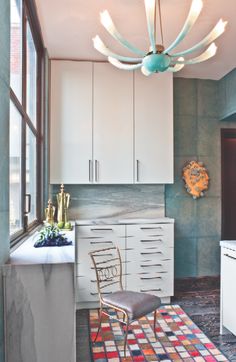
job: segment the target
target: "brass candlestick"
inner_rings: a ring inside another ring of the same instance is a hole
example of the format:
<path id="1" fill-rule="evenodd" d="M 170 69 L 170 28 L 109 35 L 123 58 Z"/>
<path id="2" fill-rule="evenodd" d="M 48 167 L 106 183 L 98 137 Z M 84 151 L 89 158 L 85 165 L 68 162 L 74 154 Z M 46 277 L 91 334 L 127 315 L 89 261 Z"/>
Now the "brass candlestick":
<path id="1" fill-rule="evenodd" d="M 59 192 L 57 195 L 57 199 L 58 209 L 57 218 L 58 224 L 62 224 L 63 222 L 63 225 L 68 222 L 68 210 L 70 199 L 70 194 L 65 192 L 64 191 L 64 184 L 61 184 L 60 194 Z"/>
<path id="2" fill-rule="evenodd" d="M 46 223 L 53 225 L 54 224 L 55 208 L 52 203 L 51 199 L 48 200 L 48 205 L 46 209 L 45 210 Z"/>

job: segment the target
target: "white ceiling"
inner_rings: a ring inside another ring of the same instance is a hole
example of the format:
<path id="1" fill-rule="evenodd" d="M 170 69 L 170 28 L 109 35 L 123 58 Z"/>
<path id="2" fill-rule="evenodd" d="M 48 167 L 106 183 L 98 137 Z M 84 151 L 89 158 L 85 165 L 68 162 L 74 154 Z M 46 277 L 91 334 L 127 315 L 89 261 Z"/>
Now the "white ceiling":
<path id="1" fill-rule="evenodd" d="M 123 48 L 108 34 L 99 22 L 99 13 L 107 8 L 121 34 L 138 47 L 144 50 L 149 49 L 149 43 L 146 25 L 145 13 L 143 0 L 36 0 L 36 4 L 44 41 L 49 53 L 50 58 L 54 58 L 103 61 L 107 59 L 98 53 L 92 46 L 92 37 L 98 33 L 109 48 L 123 55 L 132 55 Z M 176 73 L 176 76 L 196 78 L 219 79 L 231 70 L 236 67 L 236 51 L 235 47 L 236 31 L 236 0 L 204 0 L 204 7 L 196 24 L 178 49 L 185 49 L 199 41 L 210 31 L 221 17 L 229 22 L 225 32 L 216 42 L 219 47 L 216 57 L 206 62 L 196 65 L 187 66 L 180 72 Z M 191 0 L 161 0 L 163 24 L 164 42 L 166 47 L 175 39 L 182 27 L 191 5 Z"/>

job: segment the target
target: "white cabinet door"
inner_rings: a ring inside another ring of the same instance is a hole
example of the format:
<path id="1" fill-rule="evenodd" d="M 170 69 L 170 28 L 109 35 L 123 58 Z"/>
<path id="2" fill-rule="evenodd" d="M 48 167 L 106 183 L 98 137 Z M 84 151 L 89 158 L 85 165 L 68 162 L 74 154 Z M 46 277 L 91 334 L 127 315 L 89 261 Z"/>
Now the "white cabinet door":
<path id="1" fill-rule="evenodd" d="M 116 184 L 133 183 L 133 73 L 125 72 L 115 69 L 112 65 L 104 63 L 94 63 L 94 155 L 94 181 L 98 183 L 107 184 Z"/>
<path id="2" fill-rule="evenodd" d="M 50 144 L 50 183 L 83 184 L 92 182 L 92 62 L 61 61 L 51 61 L 51 115 Z"/>
<path id="3" fill-rule="evenodd" d="M 134 85 L 135 133 L 135 183 L 173 183 L 173 77 L 171 73 L 155 74 L 149 77 L 145 77 L 140 71 L 135 71 Z"/>

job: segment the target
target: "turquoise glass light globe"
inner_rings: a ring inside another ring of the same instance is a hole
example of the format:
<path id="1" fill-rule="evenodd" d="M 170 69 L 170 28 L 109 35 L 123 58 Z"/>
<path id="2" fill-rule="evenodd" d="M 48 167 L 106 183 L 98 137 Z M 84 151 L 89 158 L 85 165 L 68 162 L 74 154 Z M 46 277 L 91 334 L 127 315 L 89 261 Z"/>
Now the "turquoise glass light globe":
<path id="1" fill-rule="evenodd" d="M 169 66 L 171 61 L 169 56 L 165 54 L 157 54 L 159 53 L 153 54 L 154 53 L 147 55 L 143 60 L 143 64 L 146 69 L 150 72 L 152 73 L 155 72 L 163 72 L 168 69 Z"/>

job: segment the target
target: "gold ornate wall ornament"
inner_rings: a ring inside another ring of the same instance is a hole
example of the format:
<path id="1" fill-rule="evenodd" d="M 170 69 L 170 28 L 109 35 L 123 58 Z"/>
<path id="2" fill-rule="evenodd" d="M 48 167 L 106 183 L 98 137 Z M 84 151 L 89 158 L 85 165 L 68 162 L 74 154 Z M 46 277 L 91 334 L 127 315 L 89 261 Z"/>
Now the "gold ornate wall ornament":
<path id="1" fill-rule="evenodd" d="M 207 169 L 205 168 L 203 162 L 191 161 L 183 168 L 183 172 L 182 177 L 185 183 L 185 187 L 188 193 L 195 199 L 199 198 L 204 196 L 204 190 L 205 192 L 208 188 L 209 182 L 209 177 Z"/>

